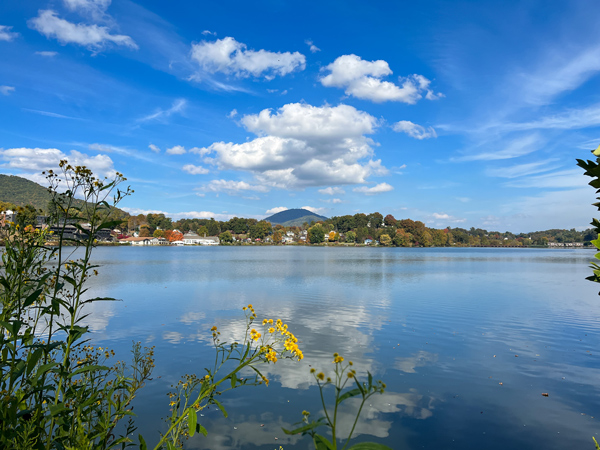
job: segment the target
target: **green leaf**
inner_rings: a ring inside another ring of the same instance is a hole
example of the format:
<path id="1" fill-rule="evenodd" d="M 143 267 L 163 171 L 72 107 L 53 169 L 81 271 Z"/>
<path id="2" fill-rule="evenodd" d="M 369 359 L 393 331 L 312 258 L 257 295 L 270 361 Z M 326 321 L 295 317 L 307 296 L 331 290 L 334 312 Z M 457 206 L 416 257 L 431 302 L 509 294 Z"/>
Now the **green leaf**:
<path id="1" fill-rule="evenodd" d="M 168 450 L 177 450 L 173 443 L 172 443 L 169 441 L 167 441 L 167 446 Z"/>
<path id="2" fill-rule="evenodd" d="M 381 444 L 370 442 L 362 442 L 356 444 L 348 449 L 349 450 L 393 450 L 389 447 Z"/>
<path id="3" fill-rule="evenodd" d="M 234 389 L 237 381 L 237 377 L 235 371 L 233 374 L 232 372 L 230 379 L 231 377 L 231 388 Z"/>
<path id="4" fill-rule="evenodd" d="M 339 404 L 346 399 L 352 397 L 356 396 L 361 394 L 361 390 L 357 388 L 348 391 L 338 398 L 337 404 Z"/>
<path id="5" fill-rule="evenodd" d="M 317 434 L 316 433 L 314 437 L 316 445 L 316 450 L 333 450 L 333 444 L 325 437 Z"/>
<path id="6" fill-rule="evenodd" d="M 26 374 L 29 376 L 39 360 L 43 353 L 43 349 L 39 348 L 33 352 L 28 358 Z"/>
<path id="7" fill-rule="evenodd" d="M 189 409 L 188 416 L 188 428 L 190 436 L 191 437 L 195 434 L 196 430 L 197 419 L 197 415 L 195 410 L 193 407 Z"/>
<path id="8" fill-rule="evenodd" d="M 223 414 L 226 419 L 228 416 L 228 415 L 225 409 L 219 401 L 213 398 L 213 402 L 216 404 Z"/>
<path id="9" fill-rule="evenodd" d="M 289 435 L 293 435 L 297 434 L 304 433 L 320 426 L 323 425 L 320 418 L 320 420 L 318 421 L 314 421 L 308 424 L 293 430 L 288 430 L 284 428 L 282 428 L 285 434 Z"/>
<path id="10" fill-rule="evenodd" d="M 81 373 L 92 371 L 109 370 L 110 368 L 106 366 L 96 365 L 90 365 L 82 367 L 81 367 L 76 370 L 67 376 L 67 378 L 70 378 Z"/>
<path id="11" fill-rule="evenodd" d="M 37 299 L 40 295 L 42 293 L 43 289 L 38 289 L 28 296 L 23 304 L 23 307 L 26 308 L 32 305 Z"/>
<path id="12" fill-rule="evenodd" d="M 204 435 L 206 437 L 208 433 L 207 431 L 202 425 L 198 424 L 196 426 L 197 431 Z"/>
<path id="13" fill-rule="evenodd" d="M 369 392 L 372 386 L 372 375 L 369 371 L 368 374 L 368 384 Z"/>

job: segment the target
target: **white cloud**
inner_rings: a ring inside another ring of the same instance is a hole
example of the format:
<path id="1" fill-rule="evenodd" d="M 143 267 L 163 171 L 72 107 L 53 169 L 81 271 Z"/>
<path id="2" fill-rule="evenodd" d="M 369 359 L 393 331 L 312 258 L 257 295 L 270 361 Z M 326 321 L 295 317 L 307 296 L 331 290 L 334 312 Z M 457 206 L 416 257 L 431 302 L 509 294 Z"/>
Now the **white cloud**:
<path id="1" fill-rule="evenodd" d="M 138 47 L 131 37 L 125 35 L 111 34 L 107 26 L 75 24 L 58 17 L 56 12 L 52 10 L 40 10 L 39 15 L 28 22 L 29 26 L 49 38 L 55 38 L 63 45 L 71 43 L 81 45 L 89 48 L 95 51 L 99 51 L 109 43 L 124 46 L 133 49 L 138 49 Z"/>
<path id="2" fill-rule="evenodd" d="M 218 34 L 215 32 L 213 32 L 209 30 L 205 30 L 200 34 L 205 35 L 212 35 L 216 36 Z"/>
<path id="3" fill-rule="evenodd" d="M 392 125 L 393 130 L 397 132 L 403 132 L 407 134 L 411 137 L 421 140 L 431 138 L 436 138 L 437 135 L 433 127 L 430 126 L 426 128 L 420 125 L 414 123 L 410 121 L 400 121 Z"/>
<path id="4" fill-rule="evenodd" d="M 166 152 L 167 154 L 176 155 L 181 155 L 186 153 L 186 151 L 184 147 L 179 145 L 177 145 L 167 149 Z"/>
<path id="5" fill-rule="evenodd" d="M 535 133 L 514 139 L 507 144 L 500 144 L 505 148 L 497 149 L 493 148 L 484 152 L 476 154 L 468 155 L 458 158 L 452 160 L 459 161 L 487 161 L 509 159 L 515 158 L 529 154 L 542 148 L 546 141 L 541 136 Z M 486 143 L 487 148 L 491 146 L 489 143 Z"/>
<path id="6" fill-rule="evenodd" d="M 252 185 L 246 182 L 242 181 L 226 180 L 223 179 L 219 180 L 211 180 L 208 184 L 196 189 L 201 191 L 217 193 L 224 192 L 230 195 L 235 195 L 245 191 L 268 192 L 269 190 L 267 187 L 258 185 Z"/>
<path id="7" fill-rule="evenodd" d="M 332 195 L 345 194 L 345 192 L 342 188 L 338 187 L 328 187 L 323 189 L 319 189 L 318 192 L 325 195 Z"/>
<path id="8" fill-rule="evenodd" d="M 347 105 L 317 107 L 305 104 L 296 103 L 285 105 L 276 112 L 266 109 L 257 114 L 244 116 L 240 121 L 245 128 L 260 137 L 240 144 L 219 142 L 198 150 L 202 154 L 215 154 L 214 158 L 204 159 L 224 170 L 243 170 L 252 172 L 258 181 L 268 186 L 286 188 L 364 183 L 369 176 L 386 174 L 387 170 L 379 160 L 373 160 L 373 141 L 365 136 L 374 132 L 379 122 L 372 116 Z"/>
<path id="9" fill-rule="evenodd" d="M 150 210 L 135 208 L 122 207 L 122 209 L 130 214 L 134 215 L 145 214 L 143 215 L 152 214 L 163 214 L 176 220 L 183 218 L 212 219 L 213 218 L 216 220 L 225 221 L 230 219 L 235 215 L 222 213 L 216 213 L 208 211 L 196 211 L 178 212 L 172 213 L 159 210 Z"/>
<path id="10" fill-rule="evenodd" d="M 236 115 L 237 117 L 238 111 L 235 109 L 234 109 L 227 115 L 228 119 L 229 117 L 230 119 L 235 117 Z"/>
<path id="11" fill-rule="evenodd" d="M 11 93 L 15 91 L 15 88 L 11 86 L 2 85 L 1 87 L 0 85 L 0 93 L 3 95 L 7 96 L 11 94 Z"/>
<path id="12" fill-rule="evenodd" d="M 544 174 L 542 175 L 532 176 L 508 182 L 504 185 L 508 187 L 527 188 L 571 188 L 587 186 L 589 180 L 582 176 L 582 170 L 577 168 Z"/>
<path id="13" fill-rule="evenodd" d="M 149 144 L 149 149 L 156 153 L 160 153 L 160 148 L 157 146 L 153 144 Z"/>
<path id="14" fill-rule="evenodd" d="M 515 165 L 508 167 L 488 168 L 485 173 L 489 176 L 496 177 L 513 178 L 530 175 L 557 169 L 558 165 L 549 165 L 552 163 L 557 161 L 557 159 L 544 160 L 544 161 Z"/>
<path id="15" fill-rule="evenodd" d="M 315 45 L 314 44 L 312 40 L 307 40 L 304 42 L 308 45 L 311 52 L 314 53 L 321 51 L 322 50 Z"/>
<path id="16" fill-rule="evenodd" d="M 210 153 L 210 150 L 209 150 L 205 148 L 194 147 L 190 149 L 189 148 L 189 153 L 198 154 L 202 157 Z"/>
<path id="17" fill-rule="evenodd" d="M 111 0 L 62 0 L 67 8 L 72 11 L 76 11 L 83 15 L 90 16 L 93 20 L 98 20 L 102 19 L 105 15 L 105 11 L 111 5 Z"/>
<path id="18" fill-rule="evenodd" d="M 331 200 L 333 204 L 343 203 L 342 202 L 342 200 L 338 198 L 334 198 Z"/>
<path id="19" fill-rule="evenodd" d="M 322 85 L 328 87 L 337 87 L 345 89 L 347 95 L 376 102 L 397 101 L 412 104 L 416 103 L 425 93 L 426 98 L 431 100 L 439 98 L 442 94 L 435 94 L 429 87 L 430 81 L 421 75 L 414 75 L 404 78 L 399 78 L 401 87 L 388 81 L 382 81 L 383 77 L 393 74 L 387 62 L 383 60 L 371 61 L 362 60 L 359 56 L 351 54 L 338 57 L 335 61 L 323 69 L 330 72 L 319 79 Z"/>
<path id="20" fill-rule="evenodd" d="M 13 148 L 9 149 L 0 149 L 0 159 L 4 161 L 3 168 L 16 169 L 35 174 L 39 174 L 43 171 L 52 170 L 59 171 L 59 162 L 65 159 L 73 166 L 79 165 L 89 167 L 97 176 L 109 176 L 114 174 L 114 169 L 113 162 L 109 156 L 100 154 L 92 156 L 73 150 L 67 154 L 56 148 Z"/>
<path id="21" fill-rule="evenodd" d="M 205 168 L 200 166 L 196 166 L 192 164 L 188 164 L 183 166 L 183 170 L 193 175 L 205 174 L 209 173 L 209 170 Z"/>
<path id="22" fill-rule="evenodd" d="M 11 41 L 16 38 L 19 34 L 10 30 L 14 27 L 8 26 L 0 25 L 0 41 Z"/>
<path id="23" fill-rule="evenodd" d="M 241 78 L 265 76 L 268 80 L 277 75 L 284 76 L 296 70 L 303 70 L 305 66 L 305 56 L 298 52 L 272 52 L 264 50 L 246 50 L 247 46 L 231 37 L 227 37 L 213 42 L 203 41 L 192 45 L 191 58 L 199 64 L 204 71 L 211 73 L 220 72 L 226 74 L 231 74 Z"/>
<path id="24" fill-rule="evenodd" d="M 392 186 L 384 182 L 370 188 L 365 186 L 354 188 L 353 191 L 356 192 L 363 193 L 367 195 L 373 195 L 391 191 L 394 189 Z"/>
<path id="25" fill-rule="evenodd" d="M 159 108 L 156 112 L 153 113 L 138 119 L 138 122 L 144 122 L 154 120 L 163 120 L 167 118 L 176 113 L 181 113 L 187 105 L 187 101 L 184 99 L 175 99 L 172 104 L 171 107 L 165 110 Z"/>
<path id="26" fill-rule="evenodd" d="M 265 212 L 265 214 L 271 215 L 284 211 L 289 210 L 287 209 L 289 208 L 281 206 L 283 207 L 275 207 L 270 209 Z"/>
<path id="27" fill-rule="evenodd" d="M 323 214 L 329 209 L 325 207 L 316 207 L 306 206 L 302 206 L 302 209 L 305 209 L 310 211 L 316 214 L 322 215 Z"/>
<path id="28" fill-rule="evenodd" d="M 51 51 L 36 51 L 35 54 L 40 56 L 47 57 L 53 57 L 59 54 L 57 53 L 59 52 Z"/>
<path id="29" fill-rule="evenodd" d="M 466 219 L 457 218 L 446 213 L 433 213 L 432 216 L 435 220 L 443 220 L 445 224 L 450 223 L 462 223 L 466 222 Z"/>
<path id="30" fill-rule="evenodd" d="M 550 103 L 555 97 L 566 92 L 575 90 L 590 78 L 600 71 L 600 45 L 585 48 L 578 42 L 575 52 L 571 47 L 566 51 L 560 51 L 560 47 L 550 45 L 551 53 L 542 58 L 542 63 L 533 71 L 515 77 L 514 81 L 518 88 L 519 93 L 526 102 L 535 105 L 542 105 Z"/>

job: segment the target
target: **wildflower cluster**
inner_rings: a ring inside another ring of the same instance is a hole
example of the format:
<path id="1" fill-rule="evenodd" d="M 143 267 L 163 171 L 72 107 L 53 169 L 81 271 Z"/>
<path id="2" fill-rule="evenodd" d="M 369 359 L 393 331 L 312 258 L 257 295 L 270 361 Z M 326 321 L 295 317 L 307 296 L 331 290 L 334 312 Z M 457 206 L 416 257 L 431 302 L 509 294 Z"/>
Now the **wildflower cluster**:
<path id="1" fill-rule="evenodd" d="M 293 435 L 297 434 L 308 435 L 312 437 L 315 448 L 325 448 L 334 450 L 338 448 L 337 424 L 338 410 L 341 404 L 349 398 L 361 396 L 362 400 L 350 432 L 341 448 L 346 449 L 351 439 L 366 400 L 374 394 L 379 393 L 383 394 L 386 386 L 382 381 L 373 382 L 372 376 L 369 372 L 367 382 L 360 382 L 357 378 L 357 371 L 352 368 L 353 362 L 344 363 L 344 357 L 334 352 L 332 364 L 335 364 L 333 378 L 328 376 L 322 371 L 317 372 L 315 368 L 310 369 L 320 391 L 324 417 L 312 421 L 308 420 L 311 414 L 307 411 L 302 411 L 302 417 L 301 426 L 293 430 L 282 429 L 287 434 Z M 334 407 L 327 407 L 323 390 L 330 385 L 335 387 Z M 332 441 L 314 431 L 321 426 L 329 427 L 332 435 Z M 379 444 L 365 443 L 365 448 L 391 449 Z M 349 382 L 355 388 L 344 391 Z"/>
<path id="2" fill-rule="evenodd" d="M 259 367 L 261 363 L 275 363 L 280 359 L 302 360 L 303 355 L 298 345 L 298 340 L 288 329 L 281 319 L 262 319 L 262 327 L 256 323 L 257 315 L 252 304 L 243 307 L 246 319 L 246 331 L 243 342 L 228 343 L 221 341 L 217 325 L 210 329 L 217 354 L 214 367 L 205 369 L 207 373 L 204 377 L 199 378 L 194 375 L 187 375 L 174 387 L 174 391 L 169 393 L 169 405 L 171 409 L 171 415 L 167 420 L 169 428 L 156 447 L 160 448 L 164 444 L 177 447 L 182 445 L 182 440 L 199 432 L 206 435 L 206 430 L 198 421 L 198 413 L 211 405 L 215 405 L 226 415 L 225 409 L 218 399 L 224 392 L 246 385 L 269 385 L 269 379 L 260 372 Z M 255 373 L 254 377 L 238 377 L 239 372 L 247 368 Z M 224 377 L 219 374 L 226 369 L 230 371 Z"/>

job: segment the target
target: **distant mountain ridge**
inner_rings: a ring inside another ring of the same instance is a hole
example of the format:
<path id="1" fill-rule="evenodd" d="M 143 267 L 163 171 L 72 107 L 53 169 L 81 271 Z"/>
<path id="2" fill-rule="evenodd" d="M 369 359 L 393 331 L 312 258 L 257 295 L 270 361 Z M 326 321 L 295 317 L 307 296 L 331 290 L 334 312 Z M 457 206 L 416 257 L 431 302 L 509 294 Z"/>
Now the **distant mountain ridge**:
<path id="1" fill-rule="evenodd" d="M 0 202 L 12 203 L 17 206 L 23 207 L 27 205 L 31 205 L 37 210 L 41 210 L 47 214 L 49 203 L 52 197 L 48 189 L 28 179 L 17 176 L 0 174 Z M 129 217 L 129 214 L 118 208 L 114 208 L 114 217 L 125 218 Z M 81 207 L 85 204 L 83 200 L 75 199 L 74 206 Z"/>
<path id="2" fill-rule="evenodd" d="M 51 197 L 47 189 L 32 181 L 18 176 L 0 174 L 0 201 L 5 202 L 12 203 L 18 206 L 22 206 L 31 205 L 37 209 L 46 211 L 48 207 L 48 203 Z"/>
<path id="3" fill-rule="evenodd" d="M 312 212 L 306 209 L 301 208 L 299 209 L 289 209 L 272 215 L 264 219 L 272 224 L 280 224 L 286 226 L 299 226 L 306 222 L 310 223 L 314 222 L 327 220 L 328 218 Z"/>

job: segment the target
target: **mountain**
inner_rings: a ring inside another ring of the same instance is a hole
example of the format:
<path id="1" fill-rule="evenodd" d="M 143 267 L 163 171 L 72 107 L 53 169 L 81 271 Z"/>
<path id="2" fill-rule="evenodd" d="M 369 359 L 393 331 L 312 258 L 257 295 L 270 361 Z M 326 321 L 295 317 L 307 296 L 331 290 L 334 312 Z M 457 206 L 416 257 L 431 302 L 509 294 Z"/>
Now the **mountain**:
<path id="1" fill-rule="evenodd" d="M 40 185 L 27 179 L 17 176 L 0 174 L 0 202 L 10 203 L 17 206 L 22 206 L 31 205 L 37 210 L 42 210 L 48 214 L 48 207 L 51 196 L 47 189 Z M 128 218 L 129 214 L 117 208 L 115 208 L 111 214 L 114 219 Z M 75 206 L 81 207 L 85 203 L 81 200 L 75 199 Z"/>
<path id="2" fill-rule="evenodd" d="M 27 179 L 16 176 L 0 174 L 0 201 L 11 203 L 17 206 L 25 206 L 29 204 L 33 206 L 37 209 L 47 210 L 50 195 L 47 189 L 34 182 Z"/>
<path id="3" fill-rule="evenodd" d="M 291 209 L 282 211 L 264 219 L 272 224 L 280 224 L 286 226 L 301 226 L 305 222 L 309 223 L 314 222 L 327 220 L 327 217 L 316 214 L 306 209 Z"/>

